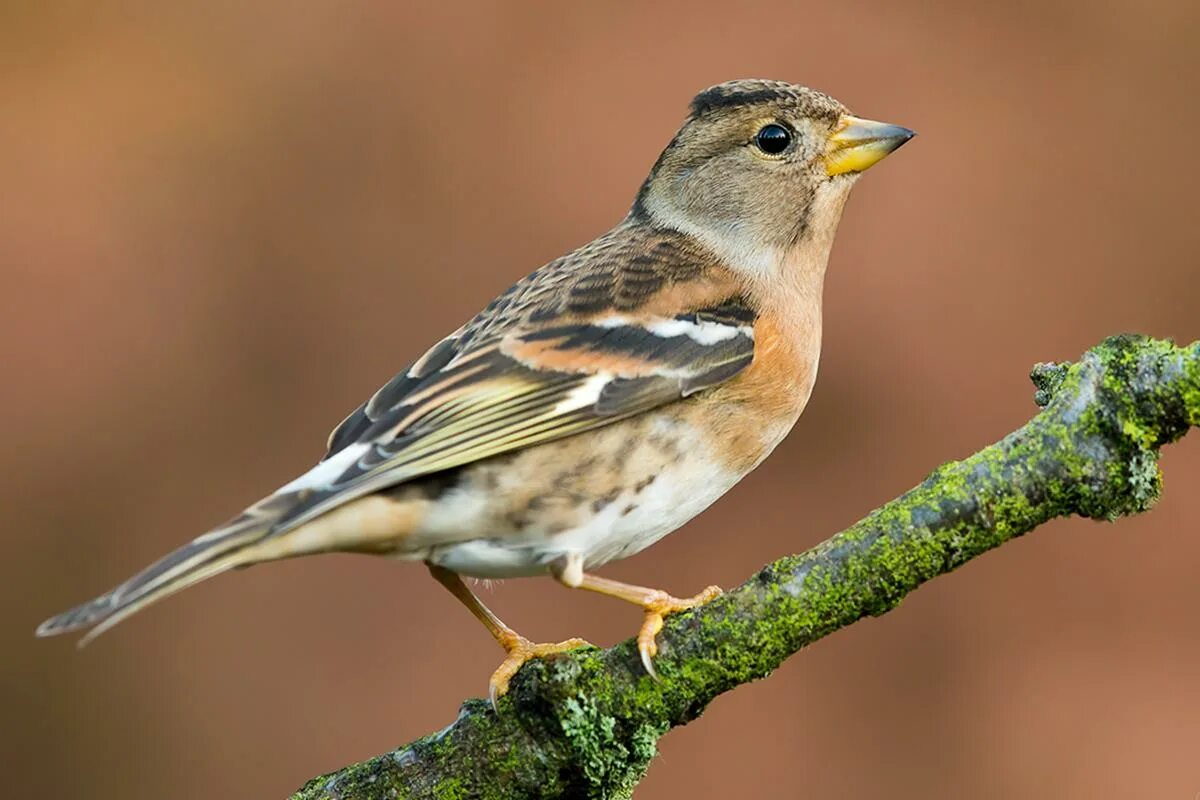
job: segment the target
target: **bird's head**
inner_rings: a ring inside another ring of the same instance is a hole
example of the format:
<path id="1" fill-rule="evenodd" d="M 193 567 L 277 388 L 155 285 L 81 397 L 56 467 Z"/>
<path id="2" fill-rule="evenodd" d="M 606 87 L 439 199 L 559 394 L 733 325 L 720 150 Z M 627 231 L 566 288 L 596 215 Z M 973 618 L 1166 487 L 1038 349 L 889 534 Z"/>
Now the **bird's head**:
<path id="1" fill-rule="evenodd" d="M 722 255 L 734 268 L 765 270 L 780 262 L 783 253 L 809 238 L 832 239 L 847 193 L 859 175 L 914 136 L 907 128 L 854 117 L 840 102 L 818 91 L 780 81 L 737 80 L 710 87 L 693 98 L 689 117 L 659 158 L 637 197 L 632 214 L 697 237 Z"/>

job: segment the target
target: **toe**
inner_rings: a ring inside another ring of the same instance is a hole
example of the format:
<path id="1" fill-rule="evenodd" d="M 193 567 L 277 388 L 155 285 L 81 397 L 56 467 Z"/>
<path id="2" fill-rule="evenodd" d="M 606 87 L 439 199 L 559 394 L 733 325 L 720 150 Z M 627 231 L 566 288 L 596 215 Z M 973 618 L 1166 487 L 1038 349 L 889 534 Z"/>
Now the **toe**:
<path id="1" fill-rule="evenodd" d="M 536 657 L 538 658 L 570 651 L 585 646 L 592 646 L 590 642 L 581 638 L 573 638 L 555 643 L 532 644 L 530 657 Z"/>
<path id="2" fill-rule="evenodd" d="M 494 672 L 489 680 L 489 700 L 495 710 L 498 699 L 507 693 L 511 679 L 532 655 L 531 648 L 527 642 L 511 649 L 508 656 Z"/>
<path id="3" fill-rule="evenodd" d="M 664 626 L 664 616 L 694 608 L 707 602 L 723 594 L 719 586 L 710 586 L 698 594 L 690 598 L 677 598 L 661 592 L 644 606 L 645 619 L 637 639 L 640 656 L 647 673 L 655 680 L 659 679 L 653 664 L 653 658 L 658 652 L 656 637 Z"/>
<path id="4" fill-rule="evenodd" d="M 644 666 L 648 674 L 657 680 L 658 676 L 653 664 L 653 658 L 658 652 L 656 637 L 661 630 L 664 623 L 662 614 L 654 611 L 648 611 L 637 638 L 638 649 Z"/>
<path id="5" fill-rule="evenodd" d="M 522 637 L 517 636 L 503 643 L 509 654 L 492 675 L 489 681 L 489 699 L 495 711 L 498 699 L 507 693 L 511 680 L 519 671 L 527 661 L 568 651 L 584 646 L 592 646 L 586 640 L 575 638 L 556 643 L 533 643 Z"/>

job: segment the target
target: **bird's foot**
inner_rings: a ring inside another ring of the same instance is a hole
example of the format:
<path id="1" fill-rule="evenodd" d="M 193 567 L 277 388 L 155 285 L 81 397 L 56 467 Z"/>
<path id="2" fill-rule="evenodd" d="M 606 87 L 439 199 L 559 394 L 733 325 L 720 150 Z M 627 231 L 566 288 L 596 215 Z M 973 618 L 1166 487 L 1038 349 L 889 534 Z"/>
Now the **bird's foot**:
<path id="1" fill-rule="evenodd" d="M 677 598 L 664 592 L 657 591 L 646 597 L 643 606 L 645 617 L 637 638 L 638 649 L 645 669 L 652 678 L 658 681 L 658 676 L 653 664 L 653 658 L 658 652 L 656 637 L 663 627 L 666 615 L 690 609 L 708 602 L 722 594 L 722 589 L 714 585 L 707 588 L 695 596 L 688 598 Z"/>
<path id="2" fill-rule="evenodd" d="M 508 655 L 489 680 L 489 698 L 495 711 L 498 699 L 508 691 L 510 681 L 527 661 L 569 651 L 584 646 L 592 646 L 585 639 L 573 638 L 556 643 L 535 643 L 516 633 L 509 631 L 497 639 Z"/>

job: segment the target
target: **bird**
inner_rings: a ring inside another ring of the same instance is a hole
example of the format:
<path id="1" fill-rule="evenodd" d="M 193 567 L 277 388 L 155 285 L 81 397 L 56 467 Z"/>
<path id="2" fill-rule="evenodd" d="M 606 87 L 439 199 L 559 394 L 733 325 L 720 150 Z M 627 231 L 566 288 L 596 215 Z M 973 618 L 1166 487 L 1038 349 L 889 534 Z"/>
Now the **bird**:
<path id="1" fill-rule="evenodd" d="M 518 634 L 487 607 L 464 580 L 549 576 L 563 585 L 622 599 L 642 609 L 637 648 L 650 676 L 664 617 L 705 603 L 721 592 L 712 586 L 689 598 L 600 577 L 594 570 L 641 551 L 696 517 L 763 461 L 795 425 L 814 388 L 821 346 L 823 285 L 831 247 L 849 192 L 862 173 L 916 135 L 907 128 L 854 116 L 843 104 L 822 92 L 779 80 L 744 79 L 717 84 L 695 95 L 683 124 L 656 160 L 623 220 L 591 242 L 532 271 L 401 371 L 334 428 L 316 465 L 232 519 L 191 541 L 97 598 L 47 620 L 35 632 L 41 637 L 90 628 L 81 645 L 154 602 L 230 569 L 305 555 L 349 551 L 419 562 L 487 628 L 506 654 L 488 681 L 493 706 L 525 662 L 587 645 L 583 638 L 538 644 Z"/>

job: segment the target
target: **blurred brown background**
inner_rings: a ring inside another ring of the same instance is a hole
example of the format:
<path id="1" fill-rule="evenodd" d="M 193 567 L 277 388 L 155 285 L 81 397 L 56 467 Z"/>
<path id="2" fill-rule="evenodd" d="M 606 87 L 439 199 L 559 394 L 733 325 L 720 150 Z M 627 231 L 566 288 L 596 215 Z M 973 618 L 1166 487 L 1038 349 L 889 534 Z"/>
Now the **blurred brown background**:
<path id="1" fill-rule="evenodd" d="M 1071 358 L 1109 333 L 1134 330 L 1190 341 L 1200 337 L 1200 235 L 1195 187 L 1200 177 L 1200 10 L 1194 0 L 764 3 L 451 4 L 443 11 L 397 3 L 140 3 L 97 10 L 91 2 L 6 3 L 0 10 L 0 214 L 3 536 L 0 631 L 5 791 L 12 797 L 282 797 L 309 778 L 448 724 L 462 698 L 481 693 L 500 653 L 481 628 L 417 566 L 351 556 L 308 559 L 225 576 L 142 614 L 85 650 L 31 637 L 39 620 L 104 589 L 293 476 L 319 456 L 326 431 L 389 375 L 527 271 L 616 223 L 697 89 L 731 77 L 780 77 L 824 88 L 864 115 L 913 126 L 922 136 L 860 183 L 843 222 L 827 285 L 827 343 L 816 394 L 797 430 L 766 465 L 692 526 L 605 574 L 689 593 L 711 582 L 734 586 L 771 558 L 811 546 L 917 482 L 939 462 L 972 453 L 1034 414 L 1026 371 L 1035 360 Z M 1060 521 L 927 586 L 886 617 L 857 624 L 795 657 L 772 678 L 719 699 L 700 722 L 669 736 L 638 797 L 1195 797 L 1200 788 L 1200 583 L 1200 441 L 1186 441 L 1165 454 L 1166 498 L 1151 514 L 1112 525 Z M 485 598 L 527 636 L 613 642 L 632 634 L 639 617 L 622 604 L 528 579 L 490 589 Z"/>

